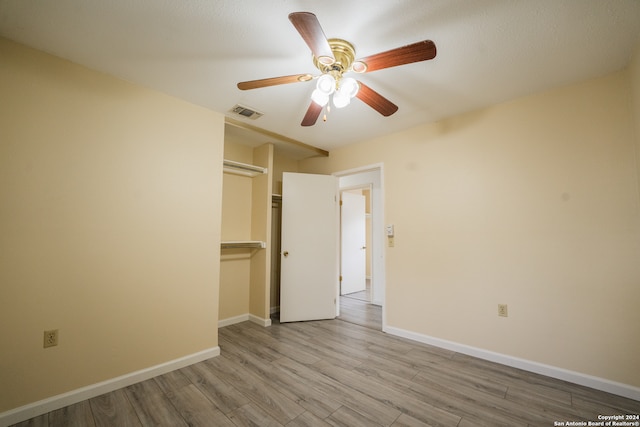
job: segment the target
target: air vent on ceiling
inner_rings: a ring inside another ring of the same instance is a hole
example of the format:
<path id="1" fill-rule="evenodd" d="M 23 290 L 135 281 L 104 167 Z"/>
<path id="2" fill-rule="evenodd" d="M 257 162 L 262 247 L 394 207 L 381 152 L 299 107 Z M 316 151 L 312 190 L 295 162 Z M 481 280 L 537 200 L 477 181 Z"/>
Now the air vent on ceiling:
<path id="1" fill-rule="evenodd" d="M 237 104 L 229 110 L 231 112 L 240 116 L 255 120 L 261 117 L 264 114 L 248 107 L 238 104 Z"/>

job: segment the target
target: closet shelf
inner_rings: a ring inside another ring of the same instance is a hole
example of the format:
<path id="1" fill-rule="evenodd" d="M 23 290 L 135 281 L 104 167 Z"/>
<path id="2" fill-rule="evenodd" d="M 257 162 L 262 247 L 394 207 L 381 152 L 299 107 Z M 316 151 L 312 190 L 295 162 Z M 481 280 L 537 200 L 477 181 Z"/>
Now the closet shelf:
<path id="1" fill-rule="evenodd" d="M 242 241 L 221 241 L 221 249 L 238 249 L 243 248 L 258 249 L 262 249 L 266 248 L 266 242 L 262 241 L 240 240 Z"/>
<path id="2" fill-rule="evenodd" d="M 262 167 L 229 160 L 224 159 L 223 164 L 223 171 L 229 173 L 246 176 L 253 177 L 258 175 L 267 173 L 267 168 Z"/>

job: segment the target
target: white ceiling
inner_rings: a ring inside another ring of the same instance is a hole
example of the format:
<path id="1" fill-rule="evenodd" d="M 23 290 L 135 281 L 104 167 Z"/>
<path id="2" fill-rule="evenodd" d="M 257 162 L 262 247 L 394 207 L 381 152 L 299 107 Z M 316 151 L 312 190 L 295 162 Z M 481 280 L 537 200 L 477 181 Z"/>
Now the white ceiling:
<path id="1" fill-rule="evenodd" d="M 0 0 L 0 35 L 92 68 L 166 93 L 236 118 L 229 111 L 237 102 L 265 113 L 259 120 L 240 119 L 252 125 L 327 150 L 526 95 L 619 70 L 627 65 L 640 39 L 640 0 L 324 0 Z M 355 45 L 358 58 L 426 39 L 434 40 L 438 50 L 436 59 L 360 75 L 359 79 L 399 106 L 398 113 L 385 118 L 356 98 L 345 110 L 333 109 L 326 123 L 320 119 L 314 127 L 300 127 L 314 83 L 298 83 L 245 91 L 237 89 L 236 82 L 300 73 L 318 74 L 307 46 L 288 19 L 288 14 L 295 11 L 315 12 L 327 36 L 347 39 Z"/>

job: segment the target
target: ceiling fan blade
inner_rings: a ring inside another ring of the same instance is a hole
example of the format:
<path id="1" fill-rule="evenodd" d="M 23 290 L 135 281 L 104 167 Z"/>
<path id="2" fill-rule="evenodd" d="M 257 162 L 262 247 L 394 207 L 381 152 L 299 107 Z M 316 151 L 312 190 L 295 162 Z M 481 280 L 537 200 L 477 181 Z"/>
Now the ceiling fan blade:
<path id="1" fill-rule="evenodd" d="M 311 126 L 315 124 L 323 108 L 324 107 L 312 101 L 301 123 L 302 126 Z"/>
<path id="2" fill-rule="evenodd" d="M 332 64 L 335 60 L 333 53 L 320 24 L 317 18 L 313 13 L 305 12 L 295 12 L 288 15 L 290 20 L 319 62 L 326 65 Z"/>
<path id="3" fill-rule="evenodd" d="M 247 90 L 271 86 L 285 84 L 300 82 L 310 81 L 314 77 L 309 74 L 299 74 L 297 75 L 293 75 L 270 78 L 248 81 L 238 83 L 237 87 L 242 90 Z"/>
<path id="4" fill-rule="evenodd" d="M 370 72 L 382 69 L 433 59 L 436 55 L 436 45 L 430 40 L 425 40 L 408 45 L 359 59 L 357 61 L 366 64 L 366 72 Z"/>
<path id="5" fill-rule="evenodd" d="M 359 82 L 360 88 L 356 95 L 357 98 L 364 102 L 384 116 L 389 116 L 395 113 L 398 109 L 398 107 L 390 101 L 372 89 L 361 82 Z"/>

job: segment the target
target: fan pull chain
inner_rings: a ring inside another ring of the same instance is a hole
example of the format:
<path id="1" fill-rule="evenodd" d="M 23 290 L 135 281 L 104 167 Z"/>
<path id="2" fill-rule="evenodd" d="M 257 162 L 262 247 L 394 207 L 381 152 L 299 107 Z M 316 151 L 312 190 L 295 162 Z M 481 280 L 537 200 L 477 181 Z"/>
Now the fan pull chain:
<path id="1" fill-rule="evenodd" d="M 331 110 L 330 104 L 329 106 L 328 104 L 326 108 L 326 112 L 323 116 L 323 122 L 326 122 L 327 120 L 327 114 L 329 114 Z"/>

